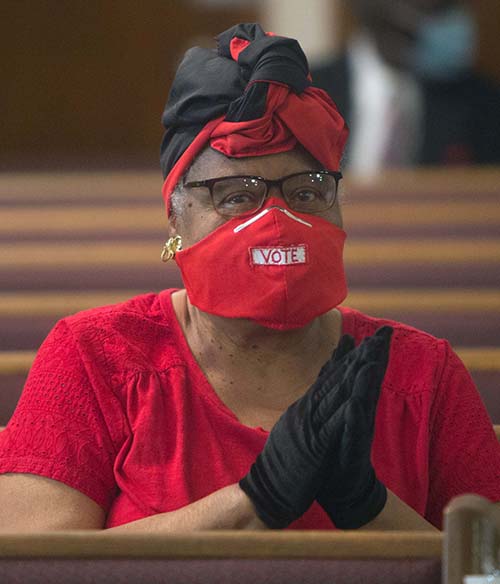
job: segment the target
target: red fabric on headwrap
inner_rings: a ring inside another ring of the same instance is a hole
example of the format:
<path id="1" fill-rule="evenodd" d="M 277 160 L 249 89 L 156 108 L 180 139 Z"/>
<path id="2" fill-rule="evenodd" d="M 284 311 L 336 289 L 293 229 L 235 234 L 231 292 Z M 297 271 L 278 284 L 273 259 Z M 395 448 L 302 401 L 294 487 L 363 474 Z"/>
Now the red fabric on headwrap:
<path id="1" fill-rule="evenodd" d="M 247 48 L 251 41 L 237 37 L 233 37 L 230 43 L 230 52 L 232 57 L 234 61 L 237 61 L 241 51 Z M 272 37 L 277 35 L 275 33 L 268 31 L 264 35 Z"/>
<path id="2" fill-rule="evenodd" d="M 299 96 L 285 86 L 270 82 L 265 115 L 259 119 L 236 123 L 223 121 L 211 132 L 210 146 L 229 157 L 239 157 L 265 155 L 291 150 L 299 141 L 327 170 L 338 170 L 348 132 L 344 121 L 340 116 L 326 93 L 317 88 L 308 88 Z"/>
<path id="3" fill-rule="evenodd" d="M 280 86 L 274 83 L 269 86 L 267 97 L 265 116 L 245 122 L 234 122 L 222 121 L 212 132 L 210 142 L 211 147 L 229 157 L 241 157 L 271 154 L 291 150 L 296 146 L 297 140 L 287 127 L 279 112 L 280 107 L 285 103 L 290 93 L 290 89 L 286 86 Z"/>
<path id="4" fill-rule="evenodd" d="M 170 197 L 176 186 L 181 179 L 187 169 L 198 154 L 206 145 L 210 137 L 212 131 L 224 118 L 223 116 L 208 122 L 205 126 L 191 143 L 176 163 L 164 181 L 162 189 L 162 195 L 166 205 L 167 215 L 170 215 Z"/>
<path id="5" fill-rule="evenodd" d="M 338 170 L 348 134 L 347 126 L 329 97 L 323 90 L 312 87 L 307 88 L 302 94 L 298 95 L 285 86 L 270 82 L 265 115 L 260 118 L 243 122 L 228 122 L 221 117 L 209 122 L 198 135 L 177 162 L 165 181 L 162 191 L 168 214 L 170 210 L 170 195 L 188 167 L 203 148 L 209 143 L 211 147 L 229 157 L 259 156 L 292 150 L 299 143 L 328 170 Z"/>
<path id="6" fill-rule="evenodd" d="M 230 52 L 232 57 L 234 61 L 237 61 L 239 55 L 241 51 L 247 48 L 251 41 L 244 39 L 239 38 L 234 36 L 230 43 Z M 265 33 L 268 34 L 270 33 Z"/>
<path id="7" fill-rule="evenodd" d="M 296 41 L 272 35 L 266 35 L 249 25 L 240 25 L 233 30 L 241 30 L 241 36 L 256 35 L 253 40 L 234 35 L 222 51 L 220 59 L 231 62 L 230 56 L 237 61 L 249 81 L 240 97 L 233 98 L 228 105 L 228 113 L 224 116 L 219 116 L 205 124 L 168 172 L 162 191 L 168 214 L 170 211 L 170 195 L 185 172 L 202 149 L 208 144 L 216 150 L 229 157 L 259 156 L 289 151 L 299 143 L 328 170 L 338 170 L 348 134 L 345 122 L 327 93 L 320 89 L 309 86 L 307 63 Z M 191 71 L 186 83 L 193 96 L 190 103 L 186 97 L 185 112 L 196 111 L 196 103 L 200 103 L 202 107 L 210 107 L 211 100 L 218 98 L 216 91 L 199 96 L 200 90 L 188 83 L 197 76 Z M 262 96 L 265 96 L 265 108 L 257 116 L 252 118 L 252 100 L 257 99 L 263 105 Z M 257 70 L 255 79 L 251 79 L 252 73 L 249 69 L 249 64 Z M 168 113 L 175 118 L 176 113 L 175 102 Z M 267 92 L 255 91 L 257 84 L 262 84 Z M 278 81 L 282 72 L 288 83 Z M 228 86 L 234 94 L 234 81 Z M 209 72 L 213 61 L 207 60 Z"/>

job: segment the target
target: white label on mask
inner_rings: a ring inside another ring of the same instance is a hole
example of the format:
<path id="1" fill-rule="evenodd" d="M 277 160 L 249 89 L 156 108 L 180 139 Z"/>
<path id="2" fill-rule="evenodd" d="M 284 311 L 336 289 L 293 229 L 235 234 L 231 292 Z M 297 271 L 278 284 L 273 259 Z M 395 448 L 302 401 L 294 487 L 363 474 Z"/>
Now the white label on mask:
<path id="1" fill-rule="evenodd" d="M 251 262 L 256 265 L 289 265 L 306 263 L 306 245 L 300 245 L 281 247 L 264 247 L 250 248 Z"/>

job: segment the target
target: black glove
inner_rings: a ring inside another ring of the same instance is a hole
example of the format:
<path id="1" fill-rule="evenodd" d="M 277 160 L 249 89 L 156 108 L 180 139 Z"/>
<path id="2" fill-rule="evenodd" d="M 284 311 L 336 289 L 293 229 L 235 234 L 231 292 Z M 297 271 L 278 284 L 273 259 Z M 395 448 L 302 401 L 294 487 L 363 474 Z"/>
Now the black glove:
<path id="1" fill-rule="evenodd" d="M 344 335 L 331 359 L 323 366 L 316 381 L 303 396 L 287 409 L 272 429 L 264 448 L 257 458 L 247 475 L 240 480 L 239 485 L 251 500 L 259 517 L 271 528 L 283 528 L 302 515 L 312 503 L 325 479 L 325 461 L 330 462 L 335 455 L 331 451 L 331 444 L 337 445 L 339 438 L 333 439 L 332 435 L 338 436 L 339 420 L 343 419 L 339 407 L 348 401 L 358 369 L 363 348 L 355 349 L 352 337 Z"/>
<path id="2" fill-rule="evenodd" d="M 325 481 L 318 494 L 317 499 L 337 527 L 343 529 L 359 528 L 370 521 L 380 513 L 384 507 L 387 499 L 386 487 L 377 479 L 371 461 L 371 448 L 373 440 L 376 410 L 382 384 L 389 358 L 390 342 L 393 329 L 389 325 L 380 329 L 371 337 L 365 339 L 358 349 L 363 345 L 362 364 L 356 373 L 349 399 L 338 411 L 337 421 L 339 425 L 337 432 L 331 435 L 331 459 L 327 464 L 327 472 Z"/>

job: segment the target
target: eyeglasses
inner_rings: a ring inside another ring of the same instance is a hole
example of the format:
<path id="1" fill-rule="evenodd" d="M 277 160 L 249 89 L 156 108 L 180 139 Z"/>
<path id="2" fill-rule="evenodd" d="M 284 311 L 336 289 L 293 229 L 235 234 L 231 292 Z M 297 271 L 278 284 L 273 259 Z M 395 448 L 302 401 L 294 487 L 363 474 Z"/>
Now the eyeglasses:
<path id="1" fill-rule="evenodd" d="M 343 177 L 340 172 L 324 170 L 314 170 L 288 175 L 276 180 L 270 180 L 257 176 L 242 175 L 221 177 L 184 183 L 185 187 L 192 188 L 205 187 L 209 189 L 214 209 L 219 214 L 226 217 L 235 217 L 255 212 L 262 207 L 271 187 L 276 185 L 290 208 L 298 212 L 315 214 L 325 211 L 334 205 L 337 194 L 339 181 Z"/>

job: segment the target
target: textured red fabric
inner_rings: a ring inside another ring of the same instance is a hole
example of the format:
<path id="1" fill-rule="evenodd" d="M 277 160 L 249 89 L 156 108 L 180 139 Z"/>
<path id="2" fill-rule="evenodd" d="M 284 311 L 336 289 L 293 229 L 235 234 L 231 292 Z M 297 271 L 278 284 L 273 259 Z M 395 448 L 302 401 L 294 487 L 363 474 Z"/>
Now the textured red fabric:
<path id="1" fill-rule="evenodd" d="M 234 61 L 237 61 L 239 56 L 240 52 L 247 48 L 251 41 L 237 37 L 233 37 L 230 43 L 230 50 L 231 56 Z"/>
<path id="2" fill-rule="evenodd" d="M 267 431 L 242 425 L 214 392 L 189 350 L 171 306 L 171 290 L 141 296 L 121 304 L 89 310 L 59 321 L 40 349 L 17 408 L 5 431 L 0 434 L 0 472 L 29 472 L 62 481 L 92 498 L 106 510 L 108 527 L 181 507 L 229 484 L 235 483 L 248 469 L 266 440 Z M 372 318 L 342 306 L 343 332 L 353 334 L 358 342 L 385 323 L 394 327 L 390 360 L 377 412 L 373 460 L 379 478 L 401 498 L 438 527 L 444 505 L 455 495 L 472 491 L 496 501 L 500 500 L 500 449 L 487 414 L 470 377 L 448 343 L 400 323 Z M 328 529 L 333 526 L 317 504 L 290 527 Z"/>
<path id="3" fill-rule="evenodd" d="M 258 214 L 245 218 L 232 218 L 200 241 L 184 250 L 177 252 L 175 259 L 181 270 L 184 284 L 191 302 L 205 312 L 231 318 L 249 318 L 267 327 L 284 330 L 301 327 L 342 302 L 348 294 L 342 256 L 346 234 L 343 230 L 322 218 L 314 215 L 287 211 L 289 215 L 283 213 L 282 200 L 272 197 Z M 304 281 L 321 281 L 321 286 L 303 286 Z"/>

